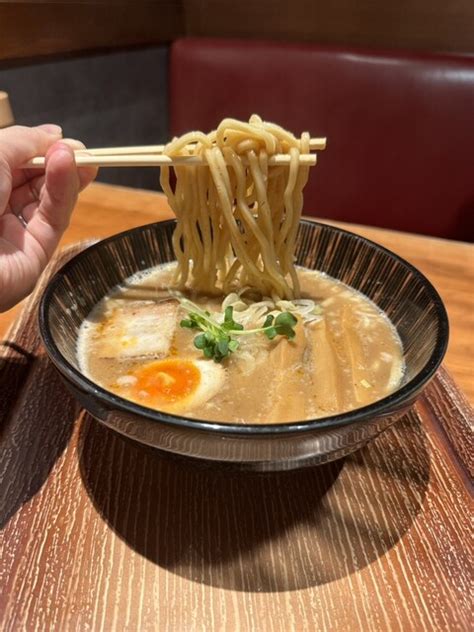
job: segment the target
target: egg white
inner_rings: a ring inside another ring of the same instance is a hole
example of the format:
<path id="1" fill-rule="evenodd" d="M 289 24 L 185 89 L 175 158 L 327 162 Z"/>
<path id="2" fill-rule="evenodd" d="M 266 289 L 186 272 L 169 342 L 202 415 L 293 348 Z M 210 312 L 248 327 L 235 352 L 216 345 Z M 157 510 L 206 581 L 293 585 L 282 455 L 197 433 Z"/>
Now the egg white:
<path id="1" fill-rule="evenodd" d="M 164 406 L 168 410 L 174 412 L 184 412 L 200 406 L 204 404 L 215 396 L 222 387 L 226 378 L 226 370 L 220 365 L 211 360 L 183 358 L 183 360 L 193 363 L 200 373 L 200 381 L 195 391 L 181 400 Z"/>
<path id="2" fill-rule="evenodd" d="M 130 388 L 136 388 L 139 384 L 139 380 L 133 372 L 120 376 L 116 381 L 116 386 L 113 390 L 125 398 L 129 398 L 143 405 L 154 409 L 172 412 L 184 412 L 198 407 L 204 404 L 215 396 L 222 387 L 226 378 L 226 370 L 220 365 L 211 360 L 174 357 L 172 361 L 192 363 L 199 373 L 199 382 L 194 391 L 188 395 L 176 401 L 170 402 L 162 401 L 160 402 L 152 396 L 147 396 L 145 390 L 142 397 L 131 396 Z M 143 365 L 143 368 L 147 366 L 148 363 Z"/>

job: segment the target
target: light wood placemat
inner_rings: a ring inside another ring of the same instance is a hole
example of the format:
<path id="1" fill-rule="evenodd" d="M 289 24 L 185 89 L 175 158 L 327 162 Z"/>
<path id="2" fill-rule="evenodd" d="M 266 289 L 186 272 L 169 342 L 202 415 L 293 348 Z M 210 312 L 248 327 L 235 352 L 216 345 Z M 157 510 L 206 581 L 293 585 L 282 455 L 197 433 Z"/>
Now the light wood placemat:
<path id="1" fill-rule="evenodd" d="M 47 273 L 16 323 L 0 346 L 0 625 L 2 630 L 177 630 L 245 630 L 272 632 L 299 630 L 430 631 L 469 630 L 470 590 L 469 528 L 472 410 L 445 370 L 441 370 L 411 412 L 364 449 L 342 461 L 300 471 L 260 475 L 228 472 L 158 455 L 118 436 L 85 414 L 67 392 L 41 347 L 36 321 L 37 302 L 47 280 Z M 48 273 L 79 250 L 80 245 L 57 257 Z"/>

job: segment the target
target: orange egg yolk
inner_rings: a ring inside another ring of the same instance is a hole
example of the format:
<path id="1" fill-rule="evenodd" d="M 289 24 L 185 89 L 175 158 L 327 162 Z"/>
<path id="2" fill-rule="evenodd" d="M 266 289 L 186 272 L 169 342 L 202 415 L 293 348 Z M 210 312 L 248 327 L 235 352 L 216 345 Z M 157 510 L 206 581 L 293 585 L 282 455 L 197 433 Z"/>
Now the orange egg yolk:
<path id="1" fill-rule="evenodd" d="M 181 401 L 193 393 L 199 385 L 201 380 L 201 373 L 198 367 L 191 361 L 178 359 L 168 359 L 148 363 L 130 372 L 137 380 L 128 392 L 133 399 L 145 405 L 156 403 L 172 403 Z"/>

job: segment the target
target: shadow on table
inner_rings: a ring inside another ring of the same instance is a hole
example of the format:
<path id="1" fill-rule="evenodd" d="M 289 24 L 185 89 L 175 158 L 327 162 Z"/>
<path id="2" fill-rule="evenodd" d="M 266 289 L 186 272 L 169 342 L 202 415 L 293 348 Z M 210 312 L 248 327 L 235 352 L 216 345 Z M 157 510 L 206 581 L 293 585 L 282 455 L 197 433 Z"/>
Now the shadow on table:
<path id="1" fill-rule="evenodd" d="M 13 350 L 16 357 L 0 357 L 0 474 L 2 481 L 0 488 L 0 529 L 2 529 L 13 515 L 40 490 L 56 462 L 66 447 L 70 438 L 77 411 L 77 406 L 72 398 L 64 390 L 58 374 L 45 356 L 37 357 L 13 343 L 0 341 L 0 350 Z"/>
<path id="2" fill-rule="evenodd" d="M 220 470 L 217 466 L 199 466 L 188 460 L 174 460 L 130 442 L 88 417 L 83 425 L 79 447 L 81 475 L 91 499 L 105 520 L 128 545 L 145 557 L 169 571 L 194 581 L 232 590 L 273 592 L 304 588 L 329 582 L 352 573 L 371 563 L 396 544 L 412 523 L 421 508 L 429 479 L 429 456 L 424 432 L 415 413 L 411 413 L 398 422 L 396 431 L 389 430 L 366 448 L 343 461 L 298 471 L 267 474 L 238 473 Z"/>

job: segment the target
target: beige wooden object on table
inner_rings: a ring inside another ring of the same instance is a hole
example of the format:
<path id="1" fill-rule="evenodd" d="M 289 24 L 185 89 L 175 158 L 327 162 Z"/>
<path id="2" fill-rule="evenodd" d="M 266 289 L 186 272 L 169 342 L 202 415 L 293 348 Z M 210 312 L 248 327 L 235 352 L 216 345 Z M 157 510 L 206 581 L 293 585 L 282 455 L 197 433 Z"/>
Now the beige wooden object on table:
<path id="1" fill-rule="evenodd" d="M 0 90 L 0 129 L 7 127 L 14 124 L 14 119 L 13 114 L 10 103 L 8 93 Z"/>

